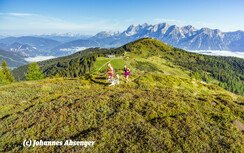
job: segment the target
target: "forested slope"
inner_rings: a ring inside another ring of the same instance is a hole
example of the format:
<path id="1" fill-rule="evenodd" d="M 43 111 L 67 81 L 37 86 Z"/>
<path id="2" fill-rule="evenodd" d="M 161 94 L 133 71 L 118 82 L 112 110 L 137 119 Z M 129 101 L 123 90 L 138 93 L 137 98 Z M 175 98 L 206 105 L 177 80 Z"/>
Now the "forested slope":
<path id="1" fill-rule="evenodd" d="M 38 63 L 45 76 L 53 76 L 57 74 L 64 77 L 75 77 L 84 75 L 86 72 L 90 72 L 97 57 L 104 57 L 111 54 L 115 54 L 117 56 L 121 56 L 128 52 L 127 57 L 131 59 L 135 59 L 140 58 L 146 59 L 150 57 L 155 56 L 159 57 L 163 60 L 165 60 L 173 64 L 169 66 L 180 66 L 183 71 L 190 71 L 189 75 L 198 79 L 208 82 L 212 80 L 217 80 L 215 83 L 228 90 L 241 95 L 244 95 L 244 59 L 232 57 L 212 56 L 193 53 L 167 45 L 162 42 L 158 40 L 147 38 L 143 38 L 115 49 L 103 49 L 95 48 L 84 51 L 68 56 L 45 61 Z M 24 79 L 24 72 L 26 72 L 29 66 L 23 66 L 13 71 L 15 78 Z"/>

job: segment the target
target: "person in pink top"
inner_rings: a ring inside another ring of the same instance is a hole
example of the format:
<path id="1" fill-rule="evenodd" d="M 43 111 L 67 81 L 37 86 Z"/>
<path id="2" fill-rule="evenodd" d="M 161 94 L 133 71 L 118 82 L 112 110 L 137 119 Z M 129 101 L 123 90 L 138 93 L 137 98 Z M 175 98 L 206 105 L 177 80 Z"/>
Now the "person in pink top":
<path id="1" fill-rule="evenodd" d="M 124 70 L 125 74 L 126 82 L 129 82 L 130 70 L 125 64 L 124 66 Z"/>

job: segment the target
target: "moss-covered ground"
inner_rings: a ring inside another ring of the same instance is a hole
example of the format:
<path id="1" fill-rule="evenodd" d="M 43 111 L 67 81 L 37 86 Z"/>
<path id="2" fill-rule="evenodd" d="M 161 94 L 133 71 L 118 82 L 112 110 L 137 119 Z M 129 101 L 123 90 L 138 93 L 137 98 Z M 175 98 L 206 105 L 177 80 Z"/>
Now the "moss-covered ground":
<path id="1" fill-rule="evenodd" d="M 0 105 L 1 109 L 0 118 L 0 152 L 58 152 L 77 152 L 81 151 L 90 152 L 244 152 L 244 135 L 235 127 L 231 124 L 231 120 L 238 120 L 244 123 L 244 98 L 229 92 L 215 85 L 208 84 L 186 77 L 172 75 L 159 72 L 139 72 L 132 75 L 129 83 L 124 83 L 125 80 L 121 74 L 120 85 L 109 87 L 105 76 L 87 74 L 86 76 L 72 79 L 68 78 L 59 78 L 20 82 L 0 87 Z M 63 141 L 67 140 L 80 141 L 95 141 L 94 146 L 88 146 L 87 148 L 80 146 L 47 146 L 23 147 L 23 140 L 34 140 Z"/>

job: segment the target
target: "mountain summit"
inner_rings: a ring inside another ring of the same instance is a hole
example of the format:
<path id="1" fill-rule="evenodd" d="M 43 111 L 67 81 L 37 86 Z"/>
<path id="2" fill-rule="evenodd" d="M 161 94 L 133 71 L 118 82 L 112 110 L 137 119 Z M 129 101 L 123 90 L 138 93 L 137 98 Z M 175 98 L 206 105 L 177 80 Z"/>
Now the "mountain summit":
<path id="1" fill-rule="evenodd" d="M 0 40 L 0 48 L 8 51 L 12 51 L 19 52 L 24 55 L 33 56 L 45 55 L 60 56 L 69 55 L 75 52 L 80 51 L 86 48 L 91 47 L 111 48 L 118 47 L 141 38 L 154 38 L 172 46 L 186 50 L 222 50 L 244 52 L 244 32 L 239 30 L 234 32 L 223 32 L 217 29 L 204 28 L 198 29 L 190 25 L 185 26 L 181 27 L 174 25 L 170 25 L 166 23 L 162 23 L 153 25 L 145 23 L 141 25 L 136 25 L 132 24 L 125 30 L 121 32 L 102 31 L 93 36 L 94 37 L 79 35 L 81 34 L 69 34 L 69 33 L 61 35 L 55 34 L 35 36 L 9 37 L 4 38 Z"/>
<path id="2" fill-rule="evenodd" d="M 95 40 L 100 43 L 102 47 L 117 47 L 124 44 L 141 38 L 150 37 L 158 39 L 172 46 L 188 50 L 223 50 L 240 51 L 244 51 L 243 45 L 244 41 L 244 31 L 228 32 L 223 32 L 217 29 L 213 29 L 205 28 L 197 29 L 190 25 L 181 27 L 174 25 L 170 25 L 166 23 L 163 23 L 152 25 L 145 23 L 141 25 L 136 25 L 132 24 L 124 31 L 120 33 L 112 34 L 104 32 L 100 33 L 90 39 Z M 103 36 L 101 37 L 101 33 Z"/>

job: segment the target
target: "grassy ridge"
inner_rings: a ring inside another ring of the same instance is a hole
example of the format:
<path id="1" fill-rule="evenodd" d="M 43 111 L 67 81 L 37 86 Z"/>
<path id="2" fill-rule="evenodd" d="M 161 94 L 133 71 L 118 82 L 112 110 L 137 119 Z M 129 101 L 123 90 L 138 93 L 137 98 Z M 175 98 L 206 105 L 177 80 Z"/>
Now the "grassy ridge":
<path id="1" fill-rule="evenodd" d="M 145 38 L 128 44 L 122 47 L 125 50 L 130 53 L 131 57 L 138 58 L 138 57 L 147 59 L 153 56 L 157 56 L 171 64 L 169 67 L 176 66 L 180 67 L 181 71 L 190 71 L 192 76 L 198 75 L 197 79 L 198 78 L 204 81 L 209 82 L 214 79 L 218 81 L 218 85 L 232 92 L 242 95 L 244 95 L 244 59 L 232 57 L 212 56 L 188 52 L 181 49 L 174 48 L 171 46 L 167 45 L 162 42 L 158 40 L 147 38 Z"/>
<path id="2" fill-rule="evenodd" d="M 208 82 L 216 83 L 218 85 L 232 92 L 240 95 L 244 95 L 244 59 L 237 58 L 231 57 L 224 57 L 203 55 L 189 52 L 179 49 L 175 48 L 164 43 L 158 40 L 147 38 L 143 38 L 120 47 L 115 49 L 104 49 L 94 48 L 79 52 L 69 56 L 53 59 L 38 63 L 45 76 L 50 77 L 56 75 L 57 73 L 61 76 L 66 77 L 74 77 L 81 76 L 88 72 L 91 72 L 96 61 L 97 57 L 105 57 L 108 55 L 113 54 L 119 57 L 126 54 L 124 60 L 126 64 L 128 58 L 130 62 L 135 59 L 133 67 L 141 67 L 143 71 L 152 71 L 161 70 L 158 72 L 163 72 L 162 68 L 170 69 L 176 67 L 177 71 L 172 73 L 186 75 Z M 26 65 L 12 71 L 16 79 L 25 80 L 24 72 L 27 72 L 28 66 Z M 157 59 L 158 64 L 157 62 L 148 60 L 153 57 L 158 57 L 162 59 Z M 154 69 L 155 64 L 157 68 Z M 143 60 L 146 59 L 147 61 Z"/>
<path id="3" fill-rule="evenodd" d="M 0 147 L 2 152 L 11 151 L 9 152 L 36 151 L 41 152 L 56 151 L 62 151 L 115 152 L 150 152 L 160 151 L 173 152 L 177 151 L 184 152 L 240 152 L 244 151 L 244 136 L 231 124 L 231 120 L 235 119 L 244 122 L 244 105 L 244 98 L 233 94 L 224 90 L 218 86 L 205 84 L 195 80 L 159 73 L 144 73 L 142 71 L 140 75 L 132 76 L 130 84 L 125 84 L 123 76 L 120 86 L 114 87 L 108 87 L 105 77 L 96 75 L 89 75 L 85 77 L 70 79 L 61 78 L 36 81 L 21 82 L 5 86 L 0 87 L 1 96 L 0 101 L 1 110 L 0 117 L 0 136 L 1 142 Z M 22 143 L 25 139 L 65 141 L 70 139 L 74 141 L 96 141 L 94 146 L 85 148 L 80 146 L 61 146 L 23 147 Z"/>

